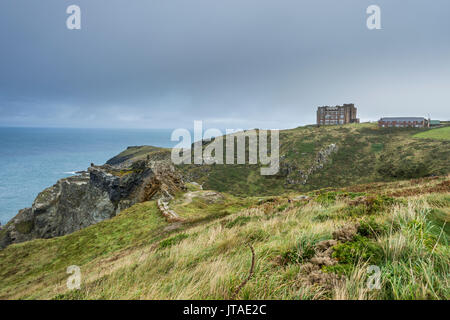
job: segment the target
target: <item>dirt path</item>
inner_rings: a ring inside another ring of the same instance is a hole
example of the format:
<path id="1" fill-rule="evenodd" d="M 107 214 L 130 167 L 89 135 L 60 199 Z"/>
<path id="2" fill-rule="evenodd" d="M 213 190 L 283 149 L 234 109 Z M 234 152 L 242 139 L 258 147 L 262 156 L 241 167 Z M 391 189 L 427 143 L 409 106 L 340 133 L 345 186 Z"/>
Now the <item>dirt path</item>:
<path id="1" fill-rule="evenodd" d="M 194 197 L 200 194 L 205 191 L 191 191 L 193 192 L 188 192 L 184 194 L 184 200 L 182 204 L 185 205 L 191 203 Z"/>

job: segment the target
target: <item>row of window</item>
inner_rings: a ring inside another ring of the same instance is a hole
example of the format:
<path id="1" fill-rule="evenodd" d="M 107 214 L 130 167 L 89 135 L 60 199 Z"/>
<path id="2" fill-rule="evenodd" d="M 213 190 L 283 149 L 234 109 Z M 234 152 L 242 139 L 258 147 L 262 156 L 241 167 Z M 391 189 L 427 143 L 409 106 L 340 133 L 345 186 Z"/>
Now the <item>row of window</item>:
<path id="1" fill-rule="evenodd" d="M 421 124 L 414 124 L 416 125 L 405 123 L 396 123 L 395 125 L 392 123 L 389 123 L 385 124 L 381 124 L 381 127 L 423 127 L 423 125 Z"/>
<path id="2" fill-rule="evenodd" d="M 344 120 L 321 120 L 320 119 L 319 124 L 331 125 L 336 124 L 344 124 Z"/>
<path id="3" fill-rule="evenodd" d="M 343 119 L 344 118 L 344 114 L 338 114 L 340 115 L 332 114 L 326 114 L 325 116 L 326 120 L 328 118 L 337 118 L 339 115 L 339 118 Z"/>

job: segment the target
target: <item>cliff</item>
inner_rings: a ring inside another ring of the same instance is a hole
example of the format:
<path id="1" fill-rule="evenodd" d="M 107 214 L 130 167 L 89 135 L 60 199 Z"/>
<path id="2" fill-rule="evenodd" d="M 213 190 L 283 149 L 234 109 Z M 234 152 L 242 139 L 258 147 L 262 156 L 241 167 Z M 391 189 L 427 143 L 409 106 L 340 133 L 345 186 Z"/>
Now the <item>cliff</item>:
<path id="1" fill-rule="evenodd" d="M 128 148 L 102 166 L 93 166 L 79 175 L 61 180 L 40 194 L 31 208 L 24 209 L 0 231 L 1 246 L 36 238 L 56 238 L 30 241 L 0 249 L 0 299 L 326 299 L 449 299 L 448 282 L 449 267 L 450 213 L 449 136 L 444 140 L 430 139 L 436 132 L 421 128 L 381 130 L 371 123 L 337 127 L 304 127 L 280 132 L 280 174 L 272 177 L 260 176 L 258 166 L 242 165 L 182 165 L 175 168 L 169 163 L 170 150 L 145 146 Z M 79 291 L 67 288 L 67 266 L 78 265 L 83 274 Z M 382 276 L 379 290 L 368 290 L 368 266 L 379 266 Z M 428 137 L 415 137 L 424 132 Z M 185 180 L 187 192 L 183 192 Z"/>
<path id="2" fill-rule="evenodd" d="M 139 202 L 151 200 L 162 194 L 171 194 L 183 187 L 182 179 L 176 173 L 170 163 L 166 161 L 139 160 L 131 163 L 127 168 L 121 161 L 116 161 L 115 165 L 92 166 L 86 171 L 78 175 L 59 180 L 56 184 L 42 191 L 36 198 L 32 206 L 19 211 L 17 215 L 0 230 L 0 249 L 12 243 L 17 243 L 39 238 L 51 238 L 68 234 L 104 220 L 112 218 L 121 211 Z"/>
<path id="3" fill-rule="evenodd" d="M 129 147 L 102 166 L 93 166 L 79 175 L 63 179 L 39 194 L 31 208 L 22 209 L 7 225 L 0 229 L 0 248 L 16 243 L 38 238 L 50 238 L 68 234 L 114 216 L 121 211 L 137 203 L 160 198 L 161 209 L 177 190 L 184 188 L 183 181 L 199 183 L 209 190 L 225 192 L 241 197 L 282 195 L 291 192 L 305 192 L 328 187 L 343 187 L 358 184 L 445 175 L 449 173 L 450 163 L 449 135 L 442 139 L 421 138 L 416 135 L 433 134 L 434 130 L 419 128 L 397 128 L 381 129 L 375 124 L 353 124 L 343 126 L 317 127 L 309 126 L 280 131 L 280 172 L 272 177 L 259 175 L 259 165 L 180 165 L 173 167 L 170 161 L 170 149 L 147 146 L 135 146 Z"/>

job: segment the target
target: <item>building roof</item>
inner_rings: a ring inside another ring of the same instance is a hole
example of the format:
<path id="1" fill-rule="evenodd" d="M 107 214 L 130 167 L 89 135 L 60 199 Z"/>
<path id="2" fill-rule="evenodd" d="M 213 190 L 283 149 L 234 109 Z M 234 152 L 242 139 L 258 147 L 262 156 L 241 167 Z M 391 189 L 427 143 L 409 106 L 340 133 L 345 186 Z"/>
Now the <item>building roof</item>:
<path id="1" fill-rule="evenodd" d="M 318 109 L 324 108 L 327 109 L 333 110 L 337 109 L 341 109 L 345 107 L 354 107 L 354 104 L 342 104 L 344 105 L 328 106 L 319 106 Z"/>
<path id="2" fill-rule="evenodd" d="M 384 121 L 391 122 L 395 121 L 399 122 L 408 121 L 414 122 L 412 121 L 422 121 L 426 119 L 423 117 L 384 117 L 380 119 L 380 121 Z"/>

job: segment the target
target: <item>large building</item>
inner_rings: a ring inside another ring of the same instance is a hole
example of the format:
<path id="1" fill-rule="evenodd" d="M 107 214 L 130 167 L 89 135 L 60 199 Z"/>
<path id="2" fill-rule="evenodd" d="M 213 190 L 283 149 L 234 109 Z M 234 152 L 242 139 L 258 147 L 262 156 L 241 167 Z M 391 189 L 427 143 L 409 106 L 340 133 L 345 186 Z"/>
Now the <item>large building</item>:
<path id="1" fill-rule="evenodd" d="M 345 104 L 342 106 L 338 106 L 332 107 L 328 106 L 318 107 L 317 114 L 317 125 L 338 125 L 352 123 L 359 123 L 359 119 L 357 117 L 357 108 L 352 104 Z"/>
<path id="2" fill-rule="evenodd" d="M 385 118 L 381 118 L 378 122 L 379 127 L 427 127 L 429 126 L 429 122 L 426 118 L 422 117 L 383 117 Z"/>

